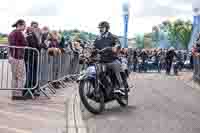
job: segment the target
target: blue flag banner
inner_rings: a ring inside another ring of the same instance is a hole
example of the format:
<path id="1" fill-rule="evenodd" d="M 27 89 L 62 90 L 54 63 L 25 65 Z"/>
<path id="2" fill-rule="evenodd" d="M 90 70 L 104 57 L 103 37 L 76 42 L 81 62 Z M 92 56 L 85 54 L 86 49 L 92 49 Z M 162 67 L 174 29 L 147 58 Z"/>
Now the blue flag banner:
<path id="1" fill-rule="evenodd" d="M 129 14 L 129 3 L 127 0 L 127 2 L 123 4 L 123 11 L 124 25 L 124 42 L 122 47 L 124 48 L 128 48 L 128 28 Z"/>
<path id="2" fill-rule="evenodd" d="M 125 15 L 124 18 L 124 48 L 128 48 L 128 15 Z"/>
<path id="3" fill-rule="evenodd" d="M 197 15 L 193 17 L 192 33 L 191 36 L 190 41 L 188 47 L 188 48 L 190 51 L 192 47 L 195 43 L 198 36 L 200 32 L 200 15 Z"/>

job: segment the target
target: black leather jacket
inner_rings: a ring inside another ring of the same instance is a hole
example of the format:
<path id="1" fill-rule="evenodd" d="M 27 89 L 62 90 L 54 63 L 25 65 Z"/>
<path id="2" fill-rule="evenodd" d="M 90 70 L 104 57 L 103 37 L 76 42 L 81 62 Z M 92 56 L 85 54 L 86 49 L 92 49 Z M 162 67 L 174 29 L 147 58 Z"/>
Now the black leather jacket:
<path id="1" fill-rule="evenodd" d="M 101 50 L 108 47 L 110 48 L 104 52 L 101 57 L 102 61 L 107 63 L 112 62 L 117 59 L 118 59 L 117 55 L 114 53 L 113 53 L 111 48 L 113 47 L 120 46 L 120 42 L 118 38 L 116 38 L 118 37 L 109 32 L 108 32 L 103 36 L 101 36 L 97 37 L 97 38 L 94 42 L 94 47 L 97 49 Z"/>

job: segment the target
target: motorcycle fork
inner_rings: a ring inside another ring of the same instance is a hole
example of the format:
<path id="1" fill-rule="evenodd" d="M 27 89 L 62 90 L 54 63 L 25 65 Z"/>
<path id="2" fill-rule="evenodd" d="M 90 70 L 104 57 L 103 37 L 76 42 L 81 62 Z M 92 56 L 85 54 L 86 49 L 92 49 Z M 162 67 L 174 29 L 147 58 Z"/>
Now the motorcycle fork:
<path id="1" fill-rule="evenodd" d="M 106 83 L 107 84 L 103 85 L 105 96 L 106 94 L 106 98 L 109 98 L 112 92 L 113 84 L 112 78 L 111 78 L 110 74 L 106 73 L 102 76 L 103 80 L 107 80 L 105 81 Z"/>

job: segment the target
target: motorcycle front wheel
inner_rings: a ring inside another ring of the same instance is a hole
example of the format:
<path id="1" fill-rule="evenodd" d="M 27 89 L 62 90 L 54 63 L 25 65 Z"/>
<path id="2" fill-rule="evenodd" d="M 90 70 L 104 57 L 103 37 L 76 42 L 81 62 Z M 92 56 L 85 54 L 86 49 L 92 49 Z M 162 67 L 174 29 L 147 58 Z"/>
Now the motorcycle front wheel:
<path id="1" fill-rule="evenodd" d="M 128 105 L 128 89 L 125 89 L 125 96 L 119 96 L 117 99 L 118 104 L 119 102 L 119 105 L 123 107 L 127 107 Z"/>
<path id="2" fill-rule="evenodd" d="M 102 91 L 100 89 L 98 93 L 99 94 L 95 94 L 95 88 L 93 83 L 91 82 L 93 81 L 88 80 L 84 80 L 80 82 L 79 88 L 79 92 L 80 98 L 83 104 L 89 112 L 93 113 L 94 114 L 99 114 L 104 111 L 105 106 L 104 99 L 104 95 Z M 95 104 L 97 105 L 95 106 L 93 105 L 92 102 Z"/>

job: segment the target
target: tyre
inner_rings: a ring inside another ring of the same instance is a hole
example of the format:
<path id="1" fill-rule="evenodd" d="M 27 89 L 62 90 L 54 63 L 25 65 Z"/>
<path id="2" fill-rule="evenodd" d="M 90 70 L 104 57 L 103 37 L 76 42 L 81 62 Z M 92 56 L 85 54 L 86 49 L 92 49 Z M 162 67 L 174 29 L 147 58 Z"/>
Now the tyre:
<path id="1" fill-rule="evenodd" d="M 80 98 L 83 104 L 89 112 L 93 113 L 94 114 L 101 114 L 99 113 L 103 112 L 105 106 L 104 99 L 104 95 L 102 91 L 100 90 L 97 95 L 94 92 L 94 86 L 92 82 L 93 81 L 87 80 L 83 80 L 85 81 L 81 81 L 79 87 L 79 92 Z M 91 100 L 91 101 L 96 103 L 97 105 L 98 103 L 98 107 L 91 106 L 93 105 L 88 101 Z M 86 92 L 86 89 L 90 91 L 88 92 Z"/>

